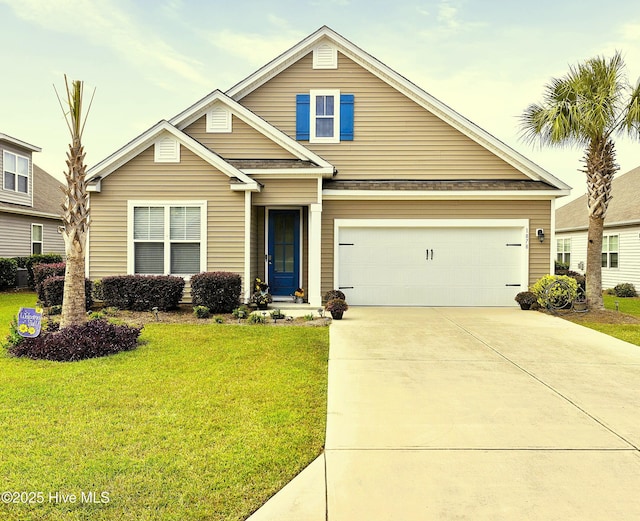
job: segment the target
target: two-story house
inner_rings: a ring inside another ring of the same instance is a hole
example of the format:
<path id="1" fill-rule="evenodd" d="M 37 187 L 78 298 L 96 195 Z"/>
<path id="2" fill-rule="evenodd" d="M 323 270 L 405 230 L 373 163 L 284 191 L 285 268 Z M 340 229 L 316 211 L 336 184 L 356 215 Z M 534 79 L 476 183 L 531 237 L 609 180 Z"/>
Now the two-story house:
<path id="1" fill-rule="evenodd" d="M 0 257 L 14 257 L 45 253 L 65 253 L 64 243 L 58 228 L 61 224 L 60 211 L 63 195 L 60 189 L 61 183 L 33 163 L 32 152 L 41 152 L 40 148 L 0 132 L 0 172 L 2 172 L 2 183 L 0 191 Z"/>
<path id="2" fill-rule="evenodd" d="M 89 170 L 92 220 L 89 242 L 88 272 L 92 279 L 118 274 L 171 274 L 187 276 L 203 271 L 229 270 L 243 276 L 245 298 L 249 297 L 255 276 L 267 281 L 274 296 L 291 295 L 297 287 L 303 287 L 311 305 L 320 305 L 323 292 L 339 287 L 352 305 L 512 306 L 516 294 L 553 269 L 550 246 L 553 242 L 552 219 L 555 199 L 568 194 L 571 188 L 328 27 L 323 27 L 224 93 L 216 90 L 176 116 L 158 123 Z"/>

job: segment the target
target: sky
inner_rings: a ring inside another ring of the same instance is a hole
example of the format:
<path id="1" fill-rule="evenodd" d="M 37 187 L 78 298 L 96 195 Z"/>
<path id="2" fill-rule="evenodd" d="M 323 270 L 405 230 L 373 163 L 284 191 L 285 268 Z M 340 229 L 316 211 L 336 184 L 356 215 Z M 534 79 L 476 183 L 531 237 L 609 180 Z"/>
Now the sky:
<path id="1" fill-rule="evenodd" d="M 579 172 L 583 151 L 575 148 L 548 149 L 522 141 L 518 118 L 530 103 L 541 101 L 545 85 L 553 78 L 565 75 L 570 66 L 597 55 L 610 57 L 617 50 L 623 54 L 630 83 L 640 78 L 640 3 L 636 0 L 538 0 L 534 2 L 516 0 L 143 0 L 0 0 L 0 51 L 3 73 L 0 83 L 0 132 L 43 148 L 33 157 L 36 164 L 62 180 L 69 135 L 54 89 L 64 93 L 64 75 L 84 82 L 87 99 L 96 90 L 83 138 L 88 166 L 96 164 L 162 119 L 170 119 L 215 89 L 227 90 L 325 24 L 572 187 L 572 199 L 586 193 L 585 175 Z M 616 141 L 621 174 L 640 165 L 640 144 L 623 137 Z"/>

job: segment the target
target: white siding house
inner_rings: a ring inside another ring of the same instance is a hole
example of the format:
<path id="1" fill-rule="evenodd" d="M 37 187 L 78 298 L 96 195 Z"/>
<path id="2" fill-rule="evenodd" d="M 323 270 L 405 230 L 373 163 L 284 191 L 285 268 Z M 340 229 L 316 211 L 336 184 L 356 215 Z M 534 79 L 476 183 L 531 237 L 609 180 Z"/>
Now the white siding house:
<path id="1" fill-rule="evenodd" d="M 637 198 L 640 193 L 640 166 L 614 179 L 611 200 L 605 220 L 602 259 L 602 279 L 603 289 L 611 288 L 621 283 L 631 283 L 640 291 L 640 205 Z M 586 194 L 556 210 L 556 260 L 569 263 L 569 269 L 584 273 L 586 266 L 588 220 L 588 212 Z"/>

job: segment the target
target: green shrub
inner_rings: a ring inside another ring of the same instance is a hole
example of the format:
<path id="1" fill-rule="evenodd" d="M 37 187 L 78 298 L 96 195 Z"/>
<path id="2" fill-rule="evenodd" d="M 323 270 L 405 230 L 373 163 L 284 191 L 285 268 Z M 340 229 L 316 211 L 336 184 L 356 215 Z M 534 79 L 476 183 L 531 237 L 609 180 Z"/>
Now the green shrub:
<path id="1" fill-rule="evenodd" d="M 240 319 L 244 319 L 248 317 L 251 313 L 251 312 L 250 308 L 246 305 L 242 305 L 232 311 L 232 314 L 235 318 Z"/>
<path id="2" fill-rule="evenodd" d="M 615 296 L 620 297 L 636 297 L 637 293 L 634 285 L 630 283 L 622 283 L 617 285 L 613 288 L 613 292 Z"/>
<path id="3" fill-rule="evenodd" d="M 554 270 L 555 274 L 561 274 L 563 275 L 568 273 L 566 273 L 569 269 L 569 263 L 561 262 L 556 260 Z"/>
<path id="4" fill-rule="evenodd" d="M 578 289 L 578 284 L 574 278 L 564 275 L 546 275 L 536 281 L 530 289 L 536 296 L 539 305 L 547 309 L 558 309 L 566 306 L 570 306 L 572 301 L 577 297 Z"/>
<path id="5" fill-rule="evenodd" d="M 213 321 L 217 324 L 224 324 L 225 322 L 225 321 L 224 317 L 220 316 L 215 316 L 214 318 L 213 316 Z"/>
<path id="6" fill-rule="evenodd" d="M 193 312 L 196 317 L 200 319 L 206 319 L 210 317 L 211 313 L 208 307 L 204 306 L 194 306 L 193 308 Z"/>
<path id="7" fill-rule="evenodd" d="M 8 288 L 12 288 L 16 286 L 16 280 L 18 264 L 15 259 L 7 258 L 0 258 L 0 290 L 4 290 Z"/>
<path id="8" fill-rule="evenodd" d="M 242 282 L 240 275 L 229 272 L 206 272 L 193 275 L 191 279 L 191 292 L 193 305 L 207 306 L 212 313 L 229 313 L 237 307 L 240 301 Z"/>
<path id="9" fill-rule="evenodd" d="M 266 321 L 265 317 L 258 313 L 253 313 L 249 316 L 248 321 L 248 323 L 253 325 L 258 324 L 264 324 Z"/>
<path id="10" fill-rule="evenodd" d="M 313 321 L 315 318 L 315 316 L 311 313 L 304 315 L 304 320 L 309 321 Z"/>
<path id="11" fill-rule="evenodd" d="M 43 297 L 41 299 L 42 304 L 47 307 L 62 305 L 63 304 L 65 276 L 55 276 L 47 278 L 41 285 Z M 93 304 L 92 293 L 91 289 L 92 285 L 91 281 L 85 278 L 85 300 L 86 310 L 90 309 Z"/>
<path id="12" fill-rule="evenodd" d="M 285 317 L 285 316 L 281 311 L 280 309 L 274 309 L 270 314 L 271 318 L 275 320 L 282 319 L 286 318 Z"/>
<path id="13" fill-rule="evenodd" d="M 166 311 L 177 308 L 183 296 L 185 281 L 181 277 L 171 276 L 156 276 L 128 275 L 126 276 L 111 276 L 102 278 L 101 290 L 104 302 L 107 307 L 116 307 L 120 309 L 139 311 L 148 311 L 156 307 L 161 311 Z"/>

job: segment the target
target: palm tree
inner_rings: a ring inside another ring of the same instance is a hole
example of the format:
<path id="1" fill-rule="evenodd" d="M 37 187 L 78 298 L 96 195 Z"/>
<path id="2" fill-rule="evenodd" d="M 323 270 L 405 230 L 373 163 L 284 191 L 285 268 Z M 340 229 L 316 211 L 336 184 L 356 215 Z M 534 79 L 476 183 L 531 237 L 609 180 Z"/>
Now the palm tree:
<path id="1" fill-rule="evenodd" d="M 616 163 L 614 138 L 624 133 L 635 139 L 640 139 L 640 81 L 634 87 L 629 84 L 624 73 L 625 66 L 621 53 L 617 52 L 609 61 L 603 57 L 592 58 L 570 69 L 565 77 L 552 79 L 545 87 L 542 103 L 528 106 L 520 118 L 523 139 L 532 143 L 539 141 L 541 145 L 556 146 L 578 146 L 584 149 L 583 168 L 578 169 L 586 174 L 589 218 L 586 277 L 587 285 L 587 296 L 590 306 L 596 309 L 603 309 L 601 270 L 601 259 L 604 222 L 609 202 L 612 198 L 611 183 L 619 167 Z"/>
<path id="2" fill-rule="evenodd" d="M 83 120 L 83 81 L 73 80 L 70 85 L 65 74 L 65 82 L 68 110 L 64 108 L 59 96 L 58 99 L 63 110 L 71 136 L 67 158 L 66 186 L 63 190 L 65 197 L 62 207 L 63 229 L 62 233 L 65 244 L 66 264 L 62 313 L 60 327 L 81 324 L 86 321 L 85 281 L 85 251 L 86 237 L 89 226 L 89 209 L 85 178 L 86 170 L 84 148 L 81 141 L 86 119 L 86 113 Z"/>

